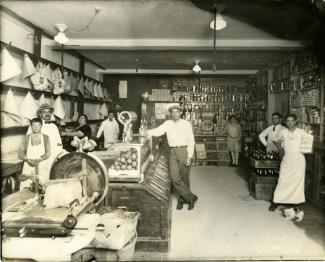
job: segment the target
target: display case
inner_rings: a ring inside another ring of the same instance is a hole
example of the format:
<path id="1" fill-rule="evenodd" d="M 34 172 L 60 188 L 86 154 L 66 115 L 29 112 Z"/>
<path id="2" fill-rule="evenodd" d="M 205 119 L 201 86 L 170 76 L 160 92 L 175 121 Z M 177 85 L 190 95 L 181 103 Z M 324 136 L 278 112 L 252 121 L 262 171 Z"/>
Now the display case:
<path id="1" fill-rule="evenodd" d="M 134 138 L 134 141 L 131 143 L 117 143 L 105 151 L 98 151 L 92 152 L 103 161 L 108 171 L 110 180 L 112 182 L 124 182 L 122 181 L 131 182 L 138 182 L 143 180 L 143 175 L 145 171 L 148 164 L 149 158 L 150 153 L 149 140 L 146 140 L 141 143 L 138 138 Z"/>
<path id="2" fill-rule="evenodd" d="M 94 153 L 103 161 L 107 168 L 110 179 L 110 190 L 104 202 L 104 206 L 113 209 L 120 209 L 137 212 L 141 214 L 137 229 L 138 236 L 136 246 L 136 250 L 140 251 L 165 253 L 169 251 L 170 241 L 171 219 L 171 184 L 168 165 L 168 146 L 165 140 L 158 138 L 153 138 L 154 141 L 146 140 L 141 143 L 136 137 L 131 143 L 120 144 L 120 143 L 113 145 L 112 149 L 107 151 L 98 151 Z M 129 151 L 132 148 L 137 149 L 139 168 L 134 170 L 119 170 L 119 172 L 111 168 L 117 157 L 121 157 L 121 152 Z"/>

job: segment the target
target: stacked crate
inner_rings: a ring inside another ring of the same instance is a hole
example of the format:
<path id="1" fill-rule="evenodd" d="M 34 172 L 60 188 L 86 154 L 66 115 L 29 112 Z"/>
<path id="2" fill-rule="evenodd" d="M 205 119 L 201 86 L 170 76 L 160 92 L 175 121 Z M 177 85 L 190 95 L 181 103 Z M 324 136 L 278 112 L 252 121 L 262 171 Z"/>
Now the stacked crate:
<path id="1" fill-rule="evenodd" d="M 219 165 L 229 165 L 230 161 L 230 158 L 228 150 L 227 140 L 226 136 L 203 135 L 202 135 L 195 135 L 195 143 L 198 144 L 203 144 L 205 149 L 206 158 L 201 160 L 198 156 L 198 152 L 196 152 L 196 165 L 204 165 L 208 164 Z"/>
<path id="2" fill-rule="evenodd" d="M 277 184 L 278 177 L 276 176 L 262 176 L 258 175 L 255 171 L 253 171 L 250 178 L 249 182 L 249 186 L 250 194 L 257 200 L 265 200 L 270 201 L 273 199 L 273 195 L 275 188 Z M 278 169 L 280 165 L 280 161 L 278 160 L 257 160 L 252 157 L 250 159 L 250 163 L 254 170 L 259 169 Z"/>

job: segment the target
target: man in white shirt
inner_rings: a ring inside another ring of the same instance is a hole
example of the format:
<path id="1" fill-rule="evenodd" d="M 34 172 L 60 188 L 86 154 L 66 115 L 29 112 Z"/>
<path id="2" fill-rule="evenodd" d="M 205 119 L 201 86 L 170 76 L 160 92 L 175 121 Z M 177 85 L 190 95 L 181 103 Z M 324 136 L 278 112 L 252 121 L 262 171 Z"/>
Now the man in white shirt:
<path id="1" fill-rule="evenodd" d="M 276 146 L 273 141 L 273 138 L 278 136 L 281 130 L 285 129 L 286 128 L 281 125 L 281 114 L 276 112 L 272 114 L 272 119 L 273 125 L 268 127 L 259 134 L 259 139 L 264 146 L 266 147 L 266 151 L 268 152 L 272 152 L 273 151 L 277 152 L 278 150 Z M 267 141 L 266 139 L 267 136 Z"/>
<path id="2" fill-rule="evenodd" d="M 104 132 L 104 145 L 105 149 L 108 149 L 111 145 L 116 143 L 118 141 L 119 131 L 119 126 L 117 122 L 114 117 L 114 113 L 113 111 L 109 111 L 108 114 L 108 118 L 102 122 L 100 127 L 97 133 L 97 140 Z"/>
<path id="3" fill-rule="evenodd" d="M 51 151 L 50 157 L 46 160 L 44 160 L 44 165 L 46 165 L 48 173 L 47 175 L 42 174 L 44 178 L 45 177 L 49 177 L 51 167 L 54 161 L 58 155 L 64 152 L 62 145 L 62 142 L 58 127 L 53 123 L 49 122 L 51 121 L 51 117 L 54 110 L 54 108 L 47 103 L 43 103 L 40 107 L 37 112 L 37 115 L 42 119 L 43 123 L 41 130 L 41 133 L 46 135 L 49 137 L 50 147 L 51 148 L 50 153 Z M 27 134 L 31 134 L 31 128 L 29 128 L 27 132 Z"/>
<path id="4" fill-rule="evenodd" d="M 148 137 L 153 136 L 157 137 L 166 133 L 168 142 L 170 148 L 169 161 L 169 168 L 173 187 L 175 189 L 179 196 L 177 207 L 178 210 L 182 209 L 184 203 L 188 203 L 188 210 L 192 210 L 196 201 L 199 200 L 197 196 L 191 192 L 189 182 L 189 176 L 192 156 L 193 156 L 195 143 L 192 128 L 189 122 L 180 118 L 182 107 L 178 105 L 173 105 L 168 109 L 171 114 L 172 120 L 168 120 L 158 127 L 148 131 Z"/>

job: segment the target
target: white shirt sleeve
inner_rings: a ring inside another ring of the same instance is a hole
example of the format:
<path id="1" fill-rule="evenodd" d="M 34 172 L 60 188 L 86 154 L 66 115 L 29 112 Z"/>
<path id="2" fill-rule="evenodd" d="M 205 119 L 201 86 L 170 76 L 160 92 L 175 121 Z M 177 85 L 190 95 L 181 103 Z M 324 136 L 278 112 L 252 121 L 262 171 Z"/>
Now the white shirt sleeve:
<path id="1" fill-rule="evenodd" d="M 268 145 L 267 144 L 266 138 L 268 135 L 270 127 L 271 129 L 272 127 L 273 126 L 269 127 L 263 130 L 259 135 L 259 139 L 264 146 Z"/>
<path id="2" fill-rule="evenodd" d="M 98 139 L 100 137 L 103 131 L 104 121 L 103 121 L 100 126 L 96 136 Z"/>
<path id="3" fill-rule="evenodd" d="M 51 129 L 52 129 L 51 136 L 53 135 L 54 137 L 53 142 L 54 140 L 56 144 L 55 146 L 63 147 L 62 146 L 62 141 L 59 130 L 55 124 L 51 124 L 53 125 Z"/>
<path id="4" fill-rule="evenodd" d="M 275 142 L 282 142 L 284 139 L 284 133 L 285 129 L 282 129 L 278 134 L 274 135 L 272 141 Z"/>
<path id="5" fill-rule="evenodd" d="M 188 125 L 188 141 L 189 139 L 188 144 L 187 150 L 188 152 L 188 158 L 192 158 L 194 153 L 194 149 L 195 141 L 193 132 L 192 127 L 189 122 Z"/>
<path id="6" fill-rule="evenodd" d="M 29 126 L 26 134 L 27 135 L 32 133 L 31 126 Z"/>
<path id="7" fill-rule="evenodd" d="M 115 123 L 115 130 L 117 137 L 119 134 L 119 126 L 117 122 L 118 121 L 113 122 Z"/>
<path id="8" fill-rule="evenodd" d="M 167 131 L 167 123 L 166 121 L 158 127 L 150 130 L 148 130 L 148 135 L 151 136 L 158 137 L 166 133 Z"/>

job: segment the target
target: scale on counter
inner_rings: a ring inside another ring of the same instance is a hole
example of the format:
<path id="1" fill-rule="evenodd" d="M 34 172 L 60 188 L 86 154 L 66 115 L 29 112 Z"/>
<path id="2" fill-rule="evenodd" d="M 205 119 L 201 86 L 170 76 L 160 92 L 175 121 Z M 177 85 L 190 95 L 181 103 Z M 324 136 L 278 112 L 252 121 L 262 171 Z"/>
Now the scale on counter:
<path id="1" fill-rule="evenodd" d="M 132 122 L 135 122 L 137 118 L 137 116 L 134 112 L 126 111 L 122 111 L 122 112 L 118 114 L 118 119 L 120 123 L 124 126 L 123 131 L 123 143 L 129 143 L 132 141 L 133 137 Z"/>

